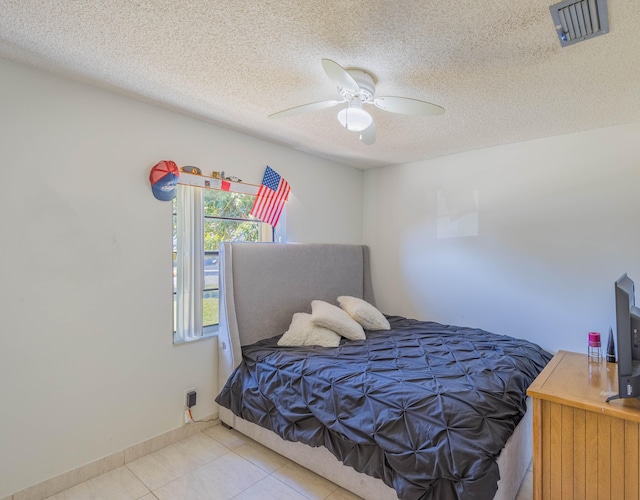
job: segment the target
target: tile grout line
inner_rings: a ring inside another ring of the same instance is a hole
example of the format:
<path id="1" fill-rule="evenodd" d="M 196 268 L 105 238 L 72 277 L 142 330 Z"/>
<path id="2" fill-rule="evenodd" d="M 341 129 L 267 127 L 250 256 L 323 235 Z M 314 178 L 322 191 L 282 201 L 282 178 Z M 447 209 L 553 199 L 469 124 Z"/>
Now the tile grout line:
<path id="1" fill-rule="evenodd" d="M 131 474 L 147 488 L 148 492 L 153 494 L 153 490 L 130 468 L 129 468 L 127 463 L 124 464 L 124 465 Z"/>
<path id="2" fill-rule="evenodd" d="M 164 439 L 175 440 L 172 442 L 152 450 L 136 458 L 141 458 L 174 444 L 188 437 L 200 433 L 216 424 L 217 419 L 212 419 L 213 424 L 204 423 L 195 423 L 201 428 L 197 430 L 188 428 L 190 424 L 186 424 L 136 444 L 127 447 L 111 454 L 57 475 L 23 489 L 3 498 L 3 500 L 16 500 L 21 499 L 42 500 L 67 490 L 126 465 L 135 460 L 127 460 L 127 454 L 136 449 L 140 449 L 146 446 L 153 448 L 153 441 L 159 442 Z M 64 479 L 65 477 L 78 476 L 86 476 L 81 481 Z M 101 468 L 106 467 L 99 473 L 90 472 L 92 468 Z M 65 487 L 60 488 L 60 481 L 65 482 Z M 181 433 L 184 434 L 179 438 L 175 437 Z M 128 471 L 134 472 L 127 467 Z"/>
<path id="3" fill-rule="evenodd" d="M 204 435 L 208 438 L 214 441 L 220 445 L 227 450 L 220 455 L 204 463 L 192 470 L 186 473 L 176 477 L 172 479 L 153 489 L 149 486 L 140 478 L 134 473 L 136 472 L 131 471 L 149 490 L 157 499 L 157 497 L 154 492 L 166 486 L 171 483 L 180 479 L 187 476 L 194 474 L 201 469 L 222 457 L 227 455 L 233 451 L 226 446 L 222 443 L 214 438 L 205 434 L 203 430 L 199 432 Z M 175 444 L 180 443 L 179 442 L 173 443 Z M 174 445 L 170 445 L 166 447 L 173 446 Z"/>
<path id="4" fill-rule="evenodd" d="M 285 463 L 279 468 L 275 470 L 270 474 L 273 478 L 291 489 L 306 498 L 310 500 L 315 500 L 308 495 L 294 487 L 286 483 L 279 478 L 273 475 L 284 467 L 288 464 Z M 323 500 L 327 498 L 340 489 L 340 486 L 328 479 L 300 465 L 295 462 L 291 461 L 293 463 L 299 466 L 308 471 L 316 476 L 321 478 L 333 484 L 336 488 L 332 490 L 329 494 L 323 497 Z"/>
<path id="5" fill-rule="evenodd" d="M 287 487 L 291 489 L 297 493 L 310 500 L 315 500 L 288 484 L 281 480 L 277 477 L 273 476 L 273 474 L 270 474 L 271 477 Z M 333 491 L 327 496 L 329 496 L 334 493 L 333 492 L 337 491 L 337 489 Z M 325 499 L 328 497 L 322 497 Z M 276 472 L 275 470 L 274 473 Z"/>

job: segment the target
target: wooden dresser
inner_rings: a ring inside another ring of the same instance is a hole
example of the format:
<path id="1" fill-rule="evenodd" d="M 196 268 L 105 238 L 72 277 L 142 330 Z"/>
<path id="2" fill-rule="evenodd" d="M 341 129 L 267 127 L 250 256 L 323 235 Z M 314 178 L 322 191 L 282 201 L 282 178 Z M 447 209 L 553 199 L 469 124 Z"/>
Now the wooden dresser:
<path id="1" fill-rule="evenodd" d="M 534 500 L 585 499 L 640 500 L 640 401 L 636 399 L 615 400 L 609 403 L 604 402 L 608 396 L 617 393 L 617 363 L 590 362 L 586 354 L 559 351 L 531 385 L 526 393 L 533 398 Z"/>

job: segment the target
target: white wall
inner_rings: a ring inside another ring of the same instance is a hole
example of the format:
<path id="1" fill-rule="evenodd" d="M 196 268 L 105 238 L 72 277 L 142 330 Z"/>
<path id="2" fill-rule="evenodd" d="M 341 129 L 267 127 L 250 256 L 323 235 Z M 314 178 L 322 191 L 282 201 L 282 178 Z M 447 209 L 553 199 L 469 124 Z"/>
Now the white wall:
<path id="1" fill-rule="evenodd" d="M 362 243 L 363 172 L 242 135 L 124 97 L 0 60 L 0 131 L 2 210 L 0 221 L 0 319 L 0 498 L 181 425 L 185 389 L 196 387 L 199 395 L 194 417 L 201 418 L 218 412 L 213 402 L 217 385 L 216 346 L 215 338 L 177 346 L 172 345 L 171 244 L 171 204 L 153 199 L 148 182 L 149 169 L 159 160 L 172 159 L 180 165 L 198 165 L 205 173 L 218 169 L 259 185 L 267 163 L 292 184 L 292 198 L 287 208 L 287 233 L 289 241 L 348 243 Z"/>
<path id="2" fill-rule="evenodd" d="M 470 152 L 433 160 L 365 172 L 365 243 L 371 246 L 374 287 L 377 303 L 383 311 L 450 324 L 471 326 L 535 341 L 547 349 L 586 352 L 588 331 L 607 333 L 610 325 L 615 328 L 613 282 L 625 271 L 640 284 L 640 124 L 633 124 Z M 441 198 L 440 223 L 447 223 L 445 207 L 453 217 L 466 214 L 467 227 L 458 227 L 459 237 L 438 237 L 438 192 Z"/>

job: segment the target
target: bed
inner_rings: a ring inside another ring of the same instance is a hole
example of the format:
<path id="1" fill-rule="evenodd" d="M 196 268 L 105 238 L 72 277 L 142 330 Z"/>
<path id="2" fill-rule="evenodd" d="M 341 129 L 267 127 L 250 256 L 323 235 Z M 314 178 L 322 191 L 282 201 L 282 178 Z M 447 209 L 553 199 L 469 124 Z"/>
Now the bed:
<path id="1" fill-rule="evenodd" d="M 514 499 L 531 459 L 531 416 L 524 390 L 551 357 L 535 344 L 474 329 L 456 327 L 389 316 L 392 330 L 367 332 L 367 340 L 343 341 L 337 348 L 278 348 L 277 339 L 287 330 L 295 313 L 310 312 L 311 301 L 320 300 L 335 304 L 338 296 L 353 296 L 375 304 L 370 278 L 368 247 L 360 245 L 224 243 L 221 250 L 220 273 L 221 282 L 219 347 L 220 421 L 367 500 L 407 498 L 477 498 Z M 523 375 L 508 371 L 513 363 L 507 352 L 524 361 Z M 503 385 L 497 397 L 488 388 L 489 378 Z M 385 397 L 396 392 L 401 400 L 387 403 Z M 425 378 L 434 380 L 437 388 L 423 386 Z M 498 405 L 497 409 L 487 405 L 490 398 Z M 481 398 L 477 403 L 468 399 L 475 395 Z M 408 392 L 397 391 L 400 386 L 410 388 Z M 452 344 L 462 347 L 452 352 Z"/>

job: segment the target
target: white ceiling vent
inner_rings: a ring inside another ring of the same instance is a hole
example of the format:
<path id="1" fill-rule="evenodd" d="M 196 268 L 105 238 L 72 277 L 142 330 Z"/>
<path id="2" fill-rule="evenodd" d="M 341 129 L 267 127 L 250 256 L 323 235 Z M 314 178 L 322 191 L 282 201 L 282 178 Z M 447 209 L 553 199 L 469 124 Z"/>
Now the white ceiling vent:
<path id="1" fill-rule="evenodd" d="M 597 36 L 607 33 L 609 30 L 606 0 L 567 0 L 549 7 L 561 44 L 564 47 Z"/>

